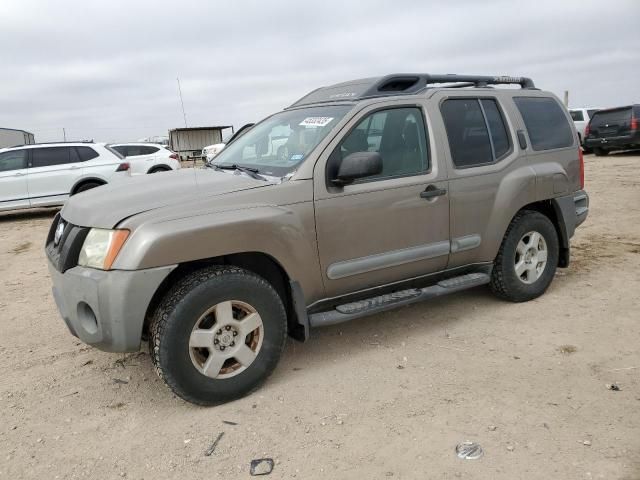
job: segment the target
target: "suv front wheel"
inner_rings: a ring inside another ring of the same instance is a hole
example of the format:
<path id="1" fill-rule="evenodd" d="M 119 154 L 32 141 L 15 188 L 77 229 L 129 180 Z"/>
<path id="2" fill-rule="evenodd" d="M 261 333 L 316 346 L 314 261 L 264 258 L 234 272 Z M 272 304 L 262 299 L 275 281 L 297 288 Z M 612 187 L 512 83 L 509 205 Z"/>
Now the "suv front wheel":
<path id="1" fill-rule="evenodd" d="M 150 329 L 150 352 L 157 373 L 176 394 L 187 401 L 202 405 L 214 405 L 241 397 L 255 389 L 271 374 L 279 360 L 285 343 L 287 321 L 282 299 L 266 280 L 246 270 L 229 266 L 213 266 L 195 272 L 182 279 L 165 297 L 154 313 Z"/>
<path id="2" fill-rule="evenodd" d="M 538 212 L 525 210 L 515 216 L 508 228 L 495 261 L 490 284 L 492 291 L 501 298 L 515 302 L 523 302 L 536 298 L 544 293 L 553 279 L 557 267 L 559 255 L 559 243 L 557 233 L 553 224 L 547 217 Z"/>

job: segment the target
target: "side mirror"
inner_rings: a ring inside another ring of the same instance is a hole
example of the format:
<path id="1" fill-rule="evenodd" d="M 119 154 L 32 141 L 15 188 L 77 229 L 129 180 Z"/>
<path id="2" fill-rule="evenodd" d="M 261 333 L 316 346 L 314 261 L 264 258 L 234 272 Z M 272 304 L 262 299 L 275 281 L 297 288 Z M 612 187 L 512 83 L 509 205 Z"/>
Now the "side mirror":
<path id="1" fill-rule="evenodd" d="M 343 186 L 352 183 L 357 179 L 376 175 L 381 173 L 383 168 L 383 163 L 381 155 L 377 152 L 356 152 L 349 155 L 343 159 L 339 167 L 338 172 L 332 183 L 337 186 Z"/>

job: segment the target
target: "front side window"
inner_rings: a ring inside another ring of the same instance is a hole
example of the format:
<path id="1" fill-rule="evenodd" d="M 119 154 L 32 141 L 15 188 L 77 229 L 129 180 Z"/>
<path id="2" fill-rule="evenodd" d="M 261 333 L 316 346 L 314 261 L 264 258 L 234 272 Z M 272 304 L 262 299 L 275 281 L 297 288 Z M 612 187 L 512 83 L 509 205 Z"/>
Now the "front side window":
<path id="1" fill-rule="evenodd" d="M 560 104 L 552 98 L 546 97 L 514 97 L 514 101 L 523 119 L 530 138 L 533 150 L 540 151 L 570 147 L 574 144 L 574 139 L 572 130 Z"/>
<path id="2" fill-rule="evenodd" d="M 367 177 L 361 181 L 367 182 L 380 179 L 414 175 L 427 172 L 429 167 L 426 132 L 422 112 L 419 108 L 412 107 L 408 108 L 395 108 L 374 112 L 363 118 L 358 124 L 343 140 L 333 153 L 331 159 L 332 170 L 337 170 L 341 161 L 350 154 L 358 152 L 377 152 L 381 155 L 383 163 L 383 170 L 379 175 Z"/>
<path id="3" fill-rule="evenodd" d="M 32 168 L 52 166 L 71 163 L 77 161 L 77 158 L 74 154 L 73 158 L 70 154 L 70 147 L 51 147 L 47 148 L 38 148 L 32 149 Z"/>
<path id="4" fill-rule="evenodd" d="M 212 165 L 228 166 L 235 165 L 242 167 L 256 169 L 258 173 L 271 176 L 282 177 L 296 170 L 299 166 L 344 116 L 348 113 L 352 106 L 340 105 L 332 105 L 291 110 L 280 112 L 258 123 L 232 142 L 216 156 Z"/>
<path id="5" fill-rule="evenodd" d="M 0 153 L 0 172 L 10 171 L 15 170 L 24 169 L 26 166 L 26 150 L 16 150 L 7 152 Z"/>
<path id="6" fill-rule="evenodd" d="M 495 99 L 460 98 L 446 99 L 442 104 L 441 111 L 446 130 L 453 163 L 456 168 L 465 168 L 490 164 L 497 162 L 506 156 L 511 149 L 510 137 L 503 117 Z"/>

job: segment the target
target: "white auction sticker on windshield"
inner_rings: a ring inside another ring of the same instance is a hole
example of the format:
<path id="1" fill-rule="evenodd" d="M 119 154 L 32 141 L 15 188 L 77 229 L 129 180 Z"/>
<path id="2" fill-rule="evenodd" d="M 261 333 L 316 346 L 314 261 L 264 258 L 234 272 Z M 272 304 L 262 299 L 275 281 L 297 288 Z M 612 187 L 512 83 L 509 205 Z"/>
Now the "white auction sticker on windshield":
<path id="1" fill-rule="evenodd" d="M 306 117 L 298 126 L 313 127 L 323 127 L 329 124 L 335 117 Z"/>

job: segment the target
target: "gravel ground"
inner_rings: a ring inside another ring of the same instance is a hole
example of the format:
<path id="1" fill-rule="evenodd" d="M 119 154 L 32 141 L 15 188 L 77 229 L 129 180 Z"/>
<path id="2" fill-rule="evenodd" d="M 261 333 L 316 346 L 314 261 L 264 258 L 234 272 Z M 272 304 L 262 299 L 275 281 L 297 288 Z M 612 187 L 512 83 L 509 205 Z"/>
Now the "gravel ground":
<path id="1" fill-rule="evenodd" d="M 517 305 L 496 300 L 485 287 L 314 332 L 306 345 L 290 341 L 278 369 L 262 389 L 242 400 L 214 408 L 192 407 L 174 396 L 155 375 L 147 352 L 124 355 L 104 353 L 86 346 L 69 334 L 53 303 L 42 245 L 54 212 L 48 211 L 0 215 L 0 478 L 248 478 L 251 459 L 272 456 L 276 467 L 269 478 L 364 478 L 583 479 L 640 479 L 640 197 L 640 155 L 618 154 L 604 158 L 586 157 L 588 190 L 591 196 L 591 214 L 573 239 L 572 265 L 559 273 L 546 295 L 532 302 Z M 482 444 L 485 454 L 480 460 L 459 460 L 453 451 L 457 443 L 468 439 Z M 210 457 L 204 454 L 221 432 L 225 432 Z M 607 384 L 618 384 L 620 391 L 608 390 Z"/>

